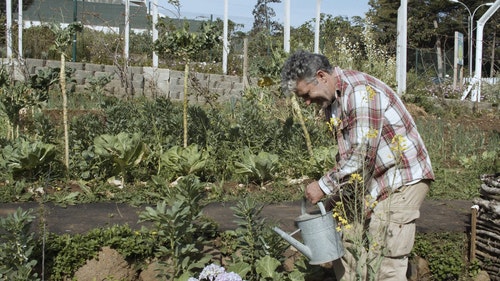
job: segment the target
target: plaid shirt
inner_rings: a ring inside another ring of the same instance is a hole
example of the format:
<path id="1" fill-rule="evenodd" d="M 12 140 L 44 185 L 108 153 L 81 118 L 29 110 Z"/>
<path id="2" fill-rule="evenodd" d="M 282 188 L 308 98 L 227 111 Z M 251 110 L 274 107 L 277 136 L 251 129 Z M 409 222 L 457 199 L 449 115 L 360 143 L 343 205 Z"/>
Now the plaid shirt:
<path id="1" fill-rule="evenodd" d="M 357 173 L 363 177 L 365 185 L 372 198 L 382 200 L 385 194 L 404 185 L 412 184 L 424 179 L 435 179 L 427 150 L 418 132 L 413 119 L 395 92 L 387 85 L 374 77 L 358 71 L 345 70 L 335 67 L 333 75 L 338 79 L 337 90 L 337 98 L 330 107 L 325 109 L 326 117 L 333 126 L 333 133 L 338 143 L 337 165 L 319 180 L 320 187 L 327 193 L 337 193 L 340 188 L 340 183 L 347 182 L 352 174 Z"/>

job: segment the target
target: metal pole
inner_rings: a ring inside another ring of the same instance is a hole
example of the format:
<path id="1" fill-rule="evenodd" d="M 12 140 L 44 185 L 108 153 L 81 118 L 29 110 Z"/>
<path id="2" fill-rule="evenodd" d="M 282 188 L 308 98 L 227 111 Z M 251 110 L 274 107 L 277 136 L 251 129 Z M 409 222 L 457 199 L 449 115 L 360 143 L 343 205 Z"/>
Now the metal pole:
<path id="1" fill-rule="evenodd" d="M 284 51 L 287 53 L 291 52 L 290 51 L 290 0 L 285 0 L 285 10 L 284 33 Z"/>
<path id="2" fill-rule="evenodd" d="M 472 58 L 473 54 L 472 48 L 473 44 L 472 42 L 473 40 L 472 33 L 471 33 L 473 29 L 472 30 L 473 21 L 472 14 L 469 18 L 469 33 L 468 37 L 469 43 L 469 77 L 473 77 L 473 70 L 472 66 L 473 62 Z M 470 14 L 470 11 L 469 12 Z"/>
<path id="3" fill-rule="evenodd" d="M 76 44 L 77 42 L 77 38 L 76 31 L 73 36 L 72 53 L 72 61 L 75 62 L 76 62 L 76 58 L 77 48 Z M 75 24 L 77 20 L 77 0 L 75 0 L 73 1 L 74 5 L 73 14 L 73 20 Z"/>
<path id="4" fill-rule="evenodd" d="M 223 33 L 223 63 L 222 67 L 223 73 L 225 76 L 227 73 L 227 59 L 229 50 L 228 39 L 228 0 L 224 0 L 224 14 Z"/>
<path id="5" fill-rule="evenodd" d="M 18 59 L 21 60 L 23 56 L 23 51 L 22 53 L 23 47 L 22 41 L 23 31 L 23 13 L 22 15 L 23 9 L 23 0 L 19 0 L 18 3 Z"/>
<path id="6" fill-rule="evenodd" d="M 153 0 L 152 15 L 152 30 L 153 30 L 152 34 L 153 44 L 158 38 L 158 31 L 156 27 L 156 26 L 158 22 L 158 0 Z M 158 55 L 154 49 L 153 51 L 153 67 L 156 68 L 158 67 Z"/>
<path id="7" fill-rule="evenodd" d="M 477 84 L 477 91 L 476 96 L 471 98 L 471 100 L 479 102 L 481 99 L 481 86 L 482 82 L 481 78 L 482 70 L 482 62 L 483 40 L 483 29 L 485 24 L 495 13 L 500 7 L 500 0 L 496 0 L 493 4 L 481 17 L 477 22 L 476 45 L 476 58 L 475 63 L 476 65 L 475 70 L 475 75 L 474 77 Z"/>
<path id="8" fill-rule="evenodd" d="M 129 40 L 130 20 L 130 0 L 126 0 L 125 3 L 125 21 L 124 42 L 125 46 L 124 47 L 124 58 L 128 63 L 129 55 Z"/>
<path id="9" fill-rule="evenodd" d="M 322 0 L 317 0 L 316 5 L 316 19 L 315 30 L 314 49 L 314 53 L 319 53 L 319 41 L 320 25 L 321 1 Z"/>
<path id="10" fill-rule="evenodd" d="M 12 61 L 12 49 L 13 45 L 12 40 L 12 0 L 6 0 L 6 12 L 7 16 L 6 23 L 7 23 L 6 28 L 6 32 L 7 54 L 7 58 L 10 64 Z"/>
<path id="11" fill-rule="evenodd" d="M 398 9 L 397 22 L 397 29 L 398 33 L 397 40 L 397 58 L 396 56 L 397 66 L 396 74 L 397 80 L 397 95 L 402 96 L 406 91 L 406 83 L 407 75 L 406 71 L 407 65 L 407 6 L 408 0 L 401 0 L 401 4 Z"/>
<path id="12" fill-rule="evenodd" d="M 480 7 L 485 6 L 491 6 L 494 4 L 492 3 L 485 3 L 480 5 L 473 11 L 473 12 L 470 19 L 470 48 L 469 60 L 470 70 L 470 77 L 472 77 L 474 76 L 472 72 L 473 58 L 473 43 L 474 21 L 474 16 L 476 12 Z"/>

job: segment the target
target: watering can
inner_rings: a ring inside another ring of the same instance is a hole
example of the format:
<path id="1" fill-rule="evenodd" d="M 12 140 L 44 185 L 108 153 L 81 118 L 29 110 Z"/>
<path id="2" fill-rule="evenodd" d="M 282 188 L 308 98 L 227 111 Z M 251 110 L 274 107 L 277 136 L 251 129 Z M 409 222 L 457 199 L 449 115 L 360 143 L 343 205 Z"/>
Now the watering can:
<path id="1" fill-rule="evenodd" d="M 332 212 L 326 212 L 322 201 L 317 203 L 320 213 L 316 212 L 310 213 L 306 213 L 306 199 L 304 198 L 301 209 L 302 214 L 294 220 L 298 229 L 290 234 L 287 233 L 275 226 L 273 230 L 308 258 L 311 265 L 323 264 L 341 258 L 344 254 L 344 250 L 340 233 L 336 230 L 337 224 L 333 217 Z M 291 236 L 300 231 L 304 243 L 300 242 Z"/>

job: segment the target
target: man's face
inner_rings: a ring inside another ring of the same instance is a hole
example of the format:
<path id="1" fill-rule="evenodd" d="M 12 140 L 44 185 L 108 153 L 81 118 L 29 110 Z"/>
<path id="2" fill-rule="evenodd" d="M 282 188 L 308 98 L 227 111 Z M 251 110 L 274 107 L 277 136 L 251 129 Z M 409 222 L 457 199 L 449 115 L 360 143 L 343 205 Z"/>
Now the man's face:
<path id="1" fill-rule="evenodd" d="M 325 77 L 317 77 L 313 82 L 307 82 L 302 80 L 297 83 L 295 92 L 297 96 L 303 99 L 307 105 L 314 103 L 324 108 L 328 107 L 333 101 L 335 96 L 335 90 L 328 87 L 329 86 L 328 79 L 322 79 Z"/>

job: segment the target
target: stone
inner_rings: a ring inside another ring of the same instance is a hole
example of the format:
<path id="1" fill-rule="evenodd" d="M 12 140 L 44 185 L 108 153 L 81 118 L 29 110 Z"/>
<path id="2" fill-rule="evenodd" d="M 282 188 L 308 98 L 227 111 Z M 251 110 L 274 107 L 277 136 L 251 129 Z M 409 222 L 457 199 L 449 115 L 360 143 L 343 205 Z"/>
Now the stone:
<path id="1" fill-rule="evenodd" d="M 481 271 L 474 277 L 473 281 L 489 281 L 491 280 L 489 275 L 486 271 L 482 270 L 484 271 Z"/>
<path id="2" fill-rule="evenodd" d="M 428 262 L 424 259 L 418 256 L 415 256 L 409 260 L 409 262 L 407 276 L 408 281 L 427 281 L 431 280 L 431 273 Z"/>
<path id="3" fill-rule="evenodd" d="M 130 265 L 127 262 L 117 251 L 108 247 L 103 247 L 99 253 L 97 258 L 90 260 L 76 272 L 72 280 L 85 281 L 93 281 L 116 280 L 136 280 L 135 271 L 131 269 Z"/>

